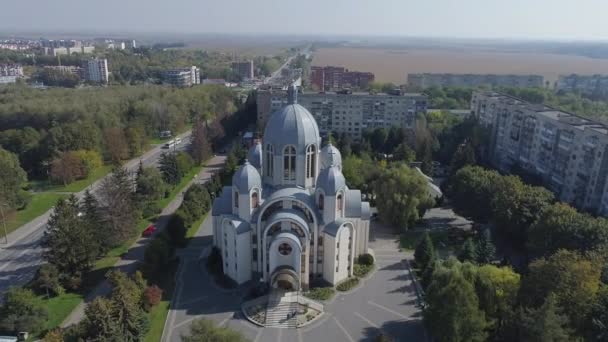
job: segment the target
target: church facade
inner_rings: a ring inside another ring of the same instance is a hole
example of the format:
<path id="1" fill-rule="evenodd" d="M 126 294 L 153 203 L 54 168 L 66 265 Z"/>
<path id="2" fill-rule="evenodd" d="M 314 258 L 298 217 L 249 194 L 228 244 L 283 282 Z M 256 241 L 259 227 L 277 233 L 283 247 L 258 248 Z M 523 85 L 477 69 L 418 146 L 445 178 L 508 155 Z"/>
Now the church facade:
<path id="1" fill-rule="evenodd" d="M 232 186 L 224 187 L 222 195 L 214 200 L 212 211 L 213 229 L 213 244 L 221 252 L 224 274 L 240 284 L 249 281 L 263 281 L 276 288 L 295 291 L 308 289 L 310 282 L 320 278 L 332 284 L 336 284 L 352 275 L 356 257 L 368 252 L 370 206 L 361 200 L 361 191 L 348 188 L 341 170 L 341 153 L 330 144 L 322 148 L 318 125 L 310 112 L 297 103 L 297 90 L 293 86 L 289 90 L 289 104 L 273 114 L 267 123 L 262 140 L 252 147 L 244 164 L 237 170 L 232 179 Z"/>

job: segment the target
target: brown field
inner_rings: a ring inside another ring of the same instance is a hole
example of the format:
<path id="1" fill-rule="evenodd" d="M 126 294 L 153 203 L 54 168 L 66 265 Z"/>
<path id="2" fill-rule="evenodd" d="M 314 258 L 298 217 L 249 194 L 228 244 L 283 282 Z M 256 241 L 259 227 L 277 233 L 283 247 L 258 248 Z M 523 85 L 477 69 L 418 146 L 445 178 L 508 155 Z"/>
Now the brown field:
<path id="1" fill-rule="evenodd" d="M 483 73 L 506 74 L 539 74 L 544 76 L 546 81 L 554 82 L 560 74 L 576 73 L 581 74 L 608 74 L 608 59 L 594 59 L 580 56 L 538 53 L 529 53 L 463 50 L 451 49 L 389 49 L 357 48 L 339 47 L 341 48 L 320 48 L 314 54 L 313 65 L 322 66 L 326 65 L 343 66 L 353 70 L 374 72 L 378 82 L 392 82 L 398 84 L 406 83 L 407 73 L 468 73 L 479 74 Z"/>

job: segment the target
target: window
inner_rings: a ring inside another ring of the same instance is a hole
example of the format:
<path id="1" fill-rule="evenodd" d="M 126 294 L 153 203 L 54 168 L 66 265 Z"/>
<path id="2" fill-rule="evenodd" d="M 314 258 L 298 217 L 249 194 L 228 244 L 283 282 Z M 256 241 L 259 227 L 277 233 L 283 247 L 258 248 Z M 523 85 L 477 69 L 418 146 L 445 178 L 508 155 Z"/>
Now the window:
<path id="1" fill-rule="evenodd" d="M 239 207 L 238 198 L 238 192 L 235 192 L 234 195 L 234 207 L 237 208 Z"/>
<path id="2" fill-rule="evenodd" d="M 306 177 L 309 178 L 313 178 L 315 177 L 316 161 L 316 147 L 315 145 L 311 145 L 307 147 L 306 156 Z"/>
<path id="3" fill-rule="evenodd" d="M 324 196 L 323 194 L 319 194 L 318 201 L 318 208 L 321 210 L 323 210 L 324 206 Z"/>
<path id="4" fill-rule="evenodd" d="M 252 208 L 258 208 L 259 204 L 258 194 L 257 192 L 253 192 L 251 196 L 251 204 Z"/>
<path id="5" fill-rule="evenodd" d="M 290 181 L 294 181 L 296 178 L 296 154 L 295 147 L 291 146 L 286 146 L 283 153 L 284 157 L 283 172 L 284 180 Z"/>
<path id="6" fill-rule="evenodd" d="M 341 194 L 340 193 L 337 197 L 337 212 L 339 216 L 342 216 L 343 214 L 343 195 Z"/>
<path id="7" fill-rule="evenodd" d="M 274 153 L 272 145 L 268 144 L 266 147 L 265 168 L 265 174 L 270 177 L 274 176 L 273 175 L 273 155 Z"/>

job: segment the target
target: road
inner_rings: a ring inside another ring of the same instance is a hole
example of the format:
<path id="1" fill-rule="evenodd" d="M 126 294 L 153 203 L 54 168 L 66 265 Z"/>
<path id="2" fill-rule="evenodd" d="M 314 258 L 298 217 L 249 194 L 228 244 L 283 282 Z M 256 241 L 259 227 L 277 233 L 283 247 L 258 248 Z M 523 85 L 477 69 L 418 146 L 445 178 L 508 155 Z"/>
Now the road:
<path id="1" fill-rule="evenodd" d="M 127 273 L 134 273 L 137 269 L 137 264 L 143 261 L 144 257 L 145 246 L 151 239 L 151 237 L 140 237 L 130 248 L 124 257 L 120 259 L 114 268 Z M 106 279 L 87 295 L 85 299 L 66 319 L 62 324 L 62 327 L 66 327 L 81 321 L 84 317 L 86 305 L 97 297 L 106 295 L 110 293 L 111 287 L 108 281 Z M 224 166 L 226 159 L 226 155 L 217 155 L 207 162 L 206 166 L 188 183 L 184 189 L 188 189 L 191 185 L 196 183 L 203 184 L 210 180 L 213 175 L 221 170 Z M 180 194 L 164 208 L 155 224 L 157 228 L 155 235 L 160 233 L 167 225 L 171 216 L 179 207 L 183 200 L 183 196 Z"/>
<path id="2" fill-rule="evenodd" d="M 272 73 L 270 77 L 266 78 L 263 83 L 270 83 L 276 78 L 281 76 L 281 74 L 282 70 L 289 67 L 289 65 L 293 59 L 298 55 L 296 54 L 297 55 L 290 56 L 284 64 L 274 72 Z M 304 54 L 307 56 L 311 55 L 310 54 L 310 46 L 311 48 L 310 44 L 305 50 L 299 53 L 300 54 Z"/>
<path id="3" fill-rule="evenodd" d="M 21 286 L 31 280 L 42 261 L 42 257 L 43 249 L 41 245 L 42 238 L 46 229 L 46 224 L 51 214 L 53 209 L 51 209 L 44 214 L 24 225 L 8 235 L 9 245 L 0 245 L 0 294 L 2 294 L 11 287 L 17 286 Z M 162 153 L 167 150 L 163 148 L 159 145 L 143 154 L 140 158 L 133 159 L 124 164 L 125 168 L 132 172 L 136 171 L 141 160 L 144 166 L 156 166 Z M 189 144 L 190 136 L 189 132 L 177 136 L 183 139 L 177 150 L 184 150 Z M 100 187 L 101 179 L 91 185 L 89 188 L 93 193 Z M 84 191 L 74 194 L 79 197 L 83 196 Z"/>

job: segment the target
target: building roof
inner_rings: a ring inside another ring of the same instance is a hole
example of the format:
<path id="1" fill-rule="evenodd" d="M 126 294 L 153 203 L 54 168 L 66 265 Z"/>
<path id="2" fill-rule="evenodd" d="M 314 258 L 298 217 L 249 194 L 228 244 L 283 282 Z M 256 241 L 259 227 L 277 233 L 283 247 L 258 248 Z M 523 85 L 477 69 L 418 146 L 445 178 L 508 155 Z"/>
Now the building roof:
<path id="1" fill-rule="evenodd" d="M 232 181 L 232 185 L 241 193 L 248 193 L 252 188 L 256 187 L 261 189 L 262 185 L 261 178 L 259 173 L 257 169 L 246 160 L 244 164 L 237 170 L 233 176 Z"/>
<path id="2" fill-rule="evenodd" d="M 329 143 L 323 147 L 320 152 L 320 168 L 323 169 L 329 168 L 330 166 L 335 165 L 338 169 L 342 170 L 342 160 L 340 151 L 334 146 L 330 143 Z"/>
<path id="3" fill-rule="evenodd" d="M 290 209 L 282 209 L 276 212 L 274 212 L 266 221 L 268 227 L 271 223 L 279 221 L 291 220 L 296 222 L 303 227 L 307 229 L 307 233 L 310 234 L 309 224 L 304 216 L 301 211 Z"/>
<path id="4" fill-rule="evenodd" d="M 218 216 L 224 214 L 232 214 L 232 205 L 231 201 L 232 193 L 232 186 L 224 186 L 222 192 L 220 196 L 214 199 L 212 207 L 212 216 Z"/>
<path id="5" fill-rule="evenodd" d="M 323 232 L 328 234 L 334 237 L 336 237 L 337 234 L 340 228 L 343 224 L 348 222 L 348 221 L 341 219 L 337 219 L 336 221 L 332 222 L 326 226 L 325 227 L 323 231 Z"/>
<path id="6" fill-rule="evenodd" d="M 281 149 L 287 145 L 293 145 L 298 149 L 302 149 L 311 144 L 319 145 L 321 140 L 318 126 L 312 114 L 305 108 L 298 104 L 290 104 L 272 114 L 266 125 L 264 133 L 264 143 L 275 145 L 275 149 Z M 276 153 L 282 153 L 282 150 L 277 150 Z"/>
<path id="7" fill-rule="evenodd" d="M 361 202 L 361 219 L 365 220 L 369 220 L 371 216 L 371 213 L 370 206 L 369 202 Z"/>
<path id="8" fill-rule="evenodd" d="M 238 219 L 234 218 L 230 220 L 230 221 L 232 225 L 235 229 L 236 234 L 242 234 L 251 231 L 251 227 L 249 223 L 245 221 Z"/>
<path id="9" fill-rule="evenodd" d="M 361 198 L 361 190 L 347 190 L 345 194 L 345 217 L 361 217 L 361 208 L 362 210 L 361 203 L 362 203 Z"/>
<path id="10" fill-rule="evenodd" d="M 337 166 L 333 165 L 328 168 L 320 170 L 316 183 L 316 187 L 323 190 L 326 195 L 335 195 L 339 190 L 344 189 L 346 184 L 345 179 L 341 171 Z"/>

